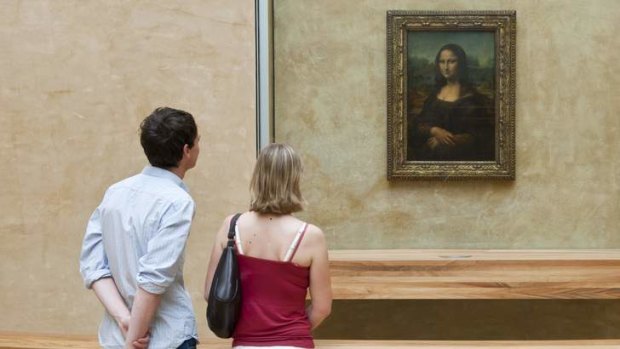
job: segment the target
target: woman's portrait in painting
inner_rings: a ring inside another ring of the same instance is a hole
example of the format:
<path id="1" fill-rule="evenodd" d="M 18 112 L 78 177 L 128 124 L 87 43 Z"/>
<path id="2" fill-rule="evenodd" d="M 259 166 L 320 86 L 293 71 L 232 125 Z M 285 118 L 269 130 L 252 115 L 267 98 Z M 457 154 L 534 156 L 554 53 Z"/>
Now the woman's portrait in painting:
<path id="1" fill-rule="evenodd" d="M 494 77 L 495 69 L 493 36 L 483 32 L 449 32 L 421 33 L 411 32 L 408 37 L 407 96 L 407 161 L 495 161 L 495 138 Z"/>

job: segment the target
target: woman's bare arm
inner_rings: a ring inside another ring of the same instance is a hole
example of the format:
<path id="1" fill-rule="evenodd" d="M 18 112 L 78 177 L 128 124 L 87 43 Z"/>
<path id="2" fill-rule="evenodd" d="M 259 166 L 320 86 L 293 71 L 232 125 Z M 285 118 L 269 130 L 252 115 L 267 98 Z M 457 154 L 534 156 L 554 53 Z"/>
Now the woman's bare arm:
<path id="1" fill-rule="evenodd" d="M 323 232 L 318 228 L 310 225 L 307 238 L 311 240 L 307 246 L 312 249 L 312 262 L 310 268 L 310 288 L 311 304 L 307 310 L 307 315 L 313 329 L 317 327 L 331 313 L 332 297 L 331 283 L 329 269 L 328 250 Z"/>
<path id="2" fill-rule="evenodd" d="M 204 296 L 205 301 L 208 301 L 209 294 L 214 273 L 216 269 L 224 247 L 227 242 L 228 238 L 227 238 L 230 221 L 233 216 L 228 216 L 223 222 L 217 233 L 213 245 L 206 275 L 205 280 L 203 298 Z"/>

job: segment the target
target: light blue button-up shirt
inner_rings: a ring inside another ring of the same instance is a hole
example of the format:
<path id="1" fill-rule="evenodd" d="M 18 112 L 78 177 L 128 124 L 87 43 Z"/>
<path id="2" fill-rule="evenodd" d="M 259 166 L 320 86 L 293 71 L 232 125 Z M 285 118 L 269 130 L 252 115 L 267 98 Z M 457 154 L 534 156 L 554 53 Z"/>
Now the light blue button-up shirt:
<path id="1" fill-rule="evenodd" d="M 181 179 L 172 172 L 160 168 L 148 166 L 139 174 L 112 185 L 106 192 L 102 201 L 90 218 L 84 238 L 80 260 L 80 270 L 86 287 L 91 288 L 92 283 L 102 278 L 112 277 L 127 306 L 131 310 L 138 287 L 154 294 L 161 294 L 161 302 L 150 328 L 150 349 L 176 348 L 189 338 L 198 338 L 194 313 L 190 296 L 185 289 L 182 272 L 185 247 L 195 209 L 194 203 Z M 99 328 L 99 342 L 105 348 L 123 348 L 125 339 L 112 316 L 106 312 Z"/>

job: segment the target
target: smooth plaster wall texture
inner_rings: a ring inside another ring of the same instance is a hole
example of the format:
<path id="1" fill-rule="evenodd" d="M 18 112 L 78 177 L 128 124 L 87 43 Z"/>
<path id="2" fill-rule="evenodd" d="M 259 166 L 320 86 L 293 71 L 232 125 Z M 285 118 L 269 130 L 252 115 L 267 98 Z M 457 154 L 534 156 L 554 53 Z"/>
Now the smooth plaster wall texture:
<path id="1" fill-rule="evenodd" d="M 306 167 L 304 189 L 309 205 L 304 217 L 322 227 L 328 236 L 330 248 L 347 249 L 401 248 L 620 248 L 620 139 L 617 135 L 620 123 L 620 66 L 617 62 L 620 50 L 617 34 L 620 29 L 620 2 L 615 0 L 525 0 L 515 1 L 481 0 L 477 1 L 277 0 L 275 4 L 275 137 L 277 141 L 290 143 L 301 152 Z M 386 175 L 386 10 L 517 10 L 517 57 L 516 120 L 517 176 L 515 182 L 387 182 Z"/>
<path id="2" fill-rule="evenodd" d="M 195 116 L 202 136 L 198 166 L 187 174 L 186 181 L 197 204 L 197 212 L 187 250 L 185 266 L 186 285 L 193 297 L 201 336 L 208 336 L 203 314 L 206 306 L 202 298 L 202 289 L 213 236 L 227 214 L 247 208 L 247 188 L 255 157 L 254 24 L 254 4 L 251 0 L 131 1 L 100 1 L 92 0 L 30 1 L 2 0 L 0 4 L 0 106 L 0 162 L 4 165 L 0 175 L 0 308 L 2 312 L 0 331 L 19 331 L 51 333 L 95 334 L 103 310 L 93 293 L 84 289 L 78 269 L 78 258 L 86 222 L 109 184 L 140 171 L 146 163 L 138 138 L 139 122 L 156 107 L 165 105 L 188 110 Z"/>

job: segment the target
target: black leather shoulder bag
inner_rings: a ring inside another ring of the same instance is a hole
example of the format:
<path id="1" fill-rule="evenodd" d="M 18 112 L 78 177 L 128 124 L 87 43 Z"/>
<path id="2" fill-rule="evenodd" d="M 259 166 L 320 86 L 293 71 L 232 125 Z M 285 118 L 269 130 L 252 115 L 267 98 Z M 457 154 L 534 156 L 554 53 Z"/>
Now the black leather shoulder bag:
<path id="1" fill-rule="evenodd" d="M 237 213 L 231 220 L 228 235 L 228 242 L 223 251 L 214 274 L 209 293 L 208 303 L 206 315 L 209 328 L 220 338 L 231 338 L 239 316 L 241 302 L 241 293 L 240 276 L 234 241 L 236 221 L 241 214 Z"/>

